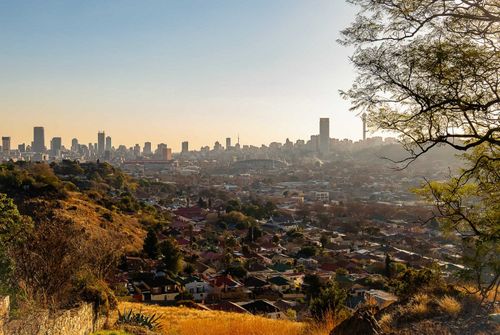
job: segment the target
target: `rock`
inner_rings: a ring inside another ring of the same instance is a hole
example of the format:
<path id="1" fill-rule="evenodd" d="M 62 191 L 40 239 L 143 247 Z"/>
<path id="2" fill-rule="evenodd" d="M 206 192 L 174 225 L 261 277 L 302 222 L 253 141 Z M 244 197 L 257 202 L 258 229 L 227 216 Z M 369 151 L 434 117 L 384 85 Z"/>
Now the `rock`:
<path id="1" fill-rule="evenodd" d="M 344 321 L 330 332 L 330 335 L 382 335 L 383 331 L 371 312 L 366 310 L 359 310 L 354 313 L 354 315 Z"/>

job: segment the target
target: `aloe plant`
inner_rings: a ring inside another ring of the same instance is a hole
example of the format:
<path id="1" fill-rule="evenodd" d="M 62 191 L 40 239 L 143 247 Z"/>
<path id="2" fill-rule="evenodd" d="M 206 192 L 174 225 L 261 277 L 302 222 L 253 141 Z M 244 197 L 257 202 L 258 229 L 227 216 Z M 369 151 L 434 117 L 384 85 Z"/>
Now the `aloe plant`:
<path id="1" fill-rule="evenodd" d="M 161 315 L 158 315 L 155 313 L 152 315 L 143 314 L 141 309 L 139 312 L 135 312 L 131 309 L 127 310 L 125 309 L 122 314 L 119 310 L 118 313 L 118 324 L 127 324 L 131 325 L 144 327 L 150 329 L 150 330 L 155 329 L 160 329 L 159 319 L 161 318 Z"/>

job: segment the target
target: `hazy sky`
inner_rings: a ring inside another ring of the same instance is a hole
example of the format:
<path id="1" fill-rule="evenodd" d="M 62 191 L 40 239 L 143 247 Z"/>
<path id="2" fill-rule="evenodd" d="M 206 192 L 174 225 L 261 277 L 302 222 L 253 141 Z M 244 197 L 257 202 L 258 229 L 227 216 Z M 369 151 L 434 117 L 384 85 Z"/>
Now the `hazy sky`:
<path id="1" fill-rule="evenodd" d="M 351 51 L 335 43 L 339 33 L 353 18 L 356 9 L 340 0 L 205 0 L 195 1 L 139 0 L 33 1 L 1 0 L 0 5 L 0 135 L 12 137 L 13 144 L 32 141 L 34 125 L 45 126 L 46 142 L 55 136 L 61 136 L 66 147 L 75 136 L 83 143 L 96 142 L 98 129 L 113 137 L 113 145 L 142 143 L 147 140 L 156 143 L 163 142 L 178 151 L 182 140 L 188 140 L 192 149 L 231 137 L 235 143 L 238 133 L 242 143 L 259 145 L 273 141 L 304 139 L 319 132 L 319 117 L 331 117 L 331 137 L 359 139 L 361 135 L 361 121 L 352 113 L 348 112 L 349 103 L 339 98 L 338 89 L 349 87 L 355 74 L 347 59 Z"/>

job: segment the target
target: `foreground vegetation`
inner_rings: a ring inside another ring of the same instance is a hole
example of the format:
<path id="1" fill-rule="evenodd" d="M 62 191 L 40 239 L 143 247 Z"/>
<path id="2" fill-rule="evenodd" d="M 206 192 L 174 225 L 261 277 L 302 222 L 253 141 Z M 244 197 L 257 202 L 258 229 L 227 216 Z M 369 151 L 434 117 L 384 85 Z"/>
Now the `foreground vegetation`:
<path id="1" fill-rule="evenodd" d="M 146 314 L 153 314 L 160 315 L 158 331 L 162 334 L 167 335 L 238 335 L 258 335 L 293 335 L 304 334 L 306 328 L 306 324 L 302 323 L 285 320 L 272 320 L 267 318 L 246 314 L 199 310 L 183 307 L 160 307 L 127 302 L 119 303 L 118 310 L 128 309 L 139 310 Z"/>

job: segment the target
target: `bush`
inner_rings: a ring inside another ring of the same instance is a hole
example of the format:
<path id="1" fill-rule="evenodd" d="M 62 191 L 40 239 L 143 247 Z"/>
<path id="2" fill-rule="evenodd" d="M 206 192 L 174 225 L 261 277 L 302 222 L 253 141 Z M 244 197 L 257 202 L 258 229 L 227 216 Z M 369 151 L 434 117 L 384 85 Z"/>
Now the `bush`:
<path id="1" fill-rule="evenodd" d="M 110 212 L 106 212 L 104 213 L 103 213 L 101 217 L 109 222 L 113 222 L 113 216 Z"/>
<path id="2" fill-rule="evenodd" d="M 78 295 L 82 300 L 93 304 L 101 314 L 108 315 L 110 311 L 117 307 L 117 300 L 113 291 L 104 280 L 97 279 L 90 273 L 84 272 L 79 275 L 74 285 Z"/>
<path id="3" fill-rule="evenodd" d="M 460 312 L 461 312 L 462 308 L 461 303 L 456 299 L 450 296 L 446 295 L 436 301 L 441 311 L 446 314 L 453 317 L 457 317 Z"/>
<path id="4" fill-rule="evenodd" d="M 347 292 L 339 287 L 337 283 L 333 281 L 326 289 L 322 289 L 318 297 L 312 300 L 310 306 L 310 311 L 313 318 L 320 321 L 325 319 L 326 315 L 331 314 L 335 315 L 339 312 L 345 308 L 344 304 L 347 297 Z"/>

